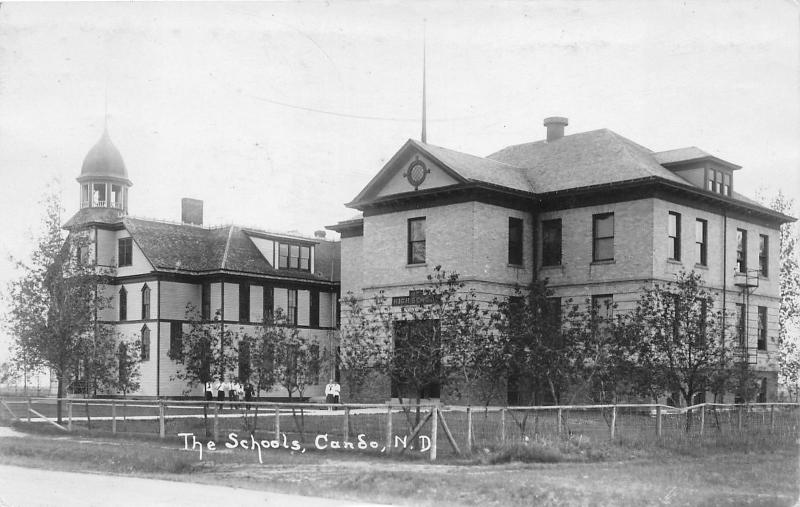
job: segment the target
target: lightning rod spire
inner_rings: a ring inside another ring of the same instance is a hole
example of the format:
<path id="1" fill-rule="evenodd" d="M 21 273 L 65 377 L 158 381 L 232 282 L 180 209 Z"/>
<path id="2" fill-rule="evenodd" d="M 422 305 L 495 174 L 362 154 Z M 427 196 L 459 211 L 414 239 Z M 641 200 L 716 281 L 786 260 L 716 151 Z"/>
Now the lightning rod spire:
<path id="1" fill-rule="evenodd" d="M 423 68 L 422 91 L 422 117 L 421 140 L 424 143 L 426 143 L 426 24 L 424 21 L 423 38 Z"/>

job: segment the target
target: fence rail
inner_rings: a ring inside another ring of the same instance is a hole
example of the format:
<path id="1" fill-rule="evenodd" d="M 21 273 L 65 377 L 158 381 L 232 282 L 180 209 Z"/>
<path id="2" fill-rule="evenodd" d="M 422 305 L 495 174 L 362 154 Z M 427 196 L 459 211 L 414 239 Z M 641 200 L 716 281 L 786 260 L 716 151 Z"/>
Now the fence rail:
<path id="1" fill-rule="evenodd" d="M 800 403 L 773 403 L 728 405 L 708 403 L 682 408 L 650 404 L 482 407 L 447 406 L 436 404 L 328 404 L 251 401 L 225 401 L 62 398 L 0 398 L 0 414 L 32 423 L 47 422 L 66 431 L 104 432 L 158 436 L 162 438 L 189 435 L 216 439 L 233 434 L 263 438 L 266 442 L 285 447 L 291 442 L 321 450 L 335 449 L 371 451 L 387 453 L 427 453 L 432 461 L 443 455 L 461 455 L 477 449 L 492 448 L 518 443 L 578 439 L 582 442 L 626 439 L 672 443 L 696 439 L 707 444 L 719 438 L 745 439 L 755 435 L 781 442 L 794 443 L 800 433 Z M 56 421 L 59 401 L 62 409 L 62 421 Z"/>

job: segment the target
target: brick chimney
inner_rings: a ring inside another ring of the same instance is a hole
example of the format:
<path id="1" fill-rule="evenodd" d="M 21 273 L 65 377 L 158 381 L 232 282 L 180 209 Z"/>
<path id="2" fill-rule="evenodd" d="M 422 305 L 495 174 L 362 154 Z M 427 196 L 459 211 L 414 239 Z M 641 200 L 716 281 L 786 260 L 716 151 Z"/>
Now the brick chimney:
<path id="1" fill-rule="evenodd" d="M 202 226 L 203 224 L 203 201 L 201 200 L 189 198 L 182 198 L 181 202 L 182 208 L 182 215 L 181 219 L 183 223 L 188 224 Z"/>
<path id="2" fill-rule="evenodd" d="M 568 124 L 568 119 L 564 117 L 549 117 L 544 119 L 544 125 L 547 129 L 547 142 L 551 142 L 559 139 L 564 136 L 564 129 Z"/>

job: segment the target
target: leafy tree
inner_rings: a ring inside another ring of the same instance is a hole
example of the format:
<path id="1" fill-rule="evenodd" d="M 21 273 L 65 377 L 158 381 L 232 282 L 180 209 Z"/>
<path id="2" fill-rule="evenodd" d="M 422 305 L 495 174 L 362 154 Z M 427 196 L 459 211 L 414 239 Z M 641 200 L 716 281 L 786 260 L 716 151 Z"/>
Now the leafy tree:
<path id="1" fill-rule="evenodd" d="M 214 320 L 204 319 L 195 305 L 188 303 L 186 307 L 185 317 L 190 329 L 182 334 L 180 345 L 171 347 L 167 355 L 180 366 L 174 377 L 183 381 L 186 385 L 185 394 L 188 394 L 197 387 L 211 381 L 216 377 L 223 381 L 237 364 L 236 333 L 219 321 L 220 311 L 216 312 Z"/>
<path id="2" fill-rule="evenodd" d="M 141 341 L 137 340 L 133 341 L 127 341 L 119 339 L 115 356 L 116 370 L 110 385 L 114 390 L 122 393 L 123 397 L 126 397 L 128 393 L 138 390 L 140 386 L 140 371 L 139 367 L 141 360 Z"/>
<path id="3" fill-rule="evenodd" d="M 300 333 L 296 326 L 289 324 L 283 310 L 279 308 L 276 312 L 274 319 L 266 321 L 263 330 L 263 340 L 272 345 L 272 358 L 276 383 L 284 387 L 291 402 L 295 393 L 302 398 L 304 391 L 308 385 L 318 383 L 320 370 L 320 358 L 319 347 L 313 338 Z"/>
<path id="4" fill-rule="evenodd" d="M 464 293 L 464 283 L 458 282 L 455 297 L 449 296 L 442 301 L 447 304 L 441 308 L 442 354 L 447 386 L 458 399 L 465 399 L 469 405 L 473 402 L 473 397 L 478 397 L 486 407 L 493 400 L 504 394 L 508 369 L 508 360 L 507 337 L 500 332 L 499 327 L 501 317 L 496 300 L 489 302 L 479 300 L 475 290 L 471 288 Z M 453 280 L 457 282 L 457 274 L 451 273 Z M 439 276 L 438 272 L 434 272 L 434 277 Z"/>
<path id="5" fill-rule="evenodd" d="M 83 374 L 83 384 L 87 395 L 97 396 L 99 392 L 106 392 L 116 390 L 118 372 L 117 349 L 121 336 L 114 337 L 109 326 L 96 323 L 93 331 L 84 341 L 79 361 L 82 367 L 80 369 Z"/>
<path id="6" fill-rule="evenodd" d="M 287 391 L 290 403 L 296 394 L 302 399 L 307 386 L 318 383 L 321 365 L 321 359 L 319 347 L 314 338 L 300 333 L 298 328 L 290 323 L 282 309 L 278 308 L 274 315 L 265 319 L 261 331 L 254 341 L 253 368 L 260 385 L 267 389 L 276 383 Z M 298 420 L 296 410 L 292 407 L 293 418 L 302 439 L 304 438 L 304 411 L 300 409 L 300 419 Z"/>
<path id="7" fill-rule="evenodd" d="M 680 393 L 687 405 L 694 405 L 696 395 L 703 393 L 711 387 L 723 385 L 730 367 L 730 352 L 726 353 L 722 338 L 722 310 L 715 310 L 713 294 L 704 287 L 701 275 L 694 272 L 681 272 L 672 282 L 658 283 L 645 289 L 634 310 L 625 316 L 625 324 L 631 355 L 636 364 L 633 377 L 636 389 L 642 394 L 655 396 L 663 392 Z"/>
<path id="8" fill-rule="evenodd" d="M 491 377 L 492 372 L 481 372 L 477 370 L 491 363 L 481 352 L 485 352 L 493 329 L 491 303 L 480 303 L 473 291 L 465 291 L 457 273 L 443 270 L 441 266 L 437 266 L 427 277 L 428 286 L 416 295 L 416 304 L 402 305 L 393 323 L 394 344 L 388 365 L 388 374 L 397 390 L 398 399 L 408 398 L 415 399 L 417 406 L 424 395 L 438 395 L 437 390 L 449 383 L 457 396 L 462 394 L 458 391 L 475 386 L 479 380 Z"/>
<path id="9" fill-rule="evenodd" d="M 530 285 L 526 292 L 518 288 L 515 295 L 499 305 L 503 316 L 502 333 L 507 339 L 505 356 L 508 362 L 507 375 L 511 390 L 517 394 L 511 403 L 526 405 L 543 403 L 542 390 L 549 392 L 551 401 L 559 400 L 562 389 L 566 387 L 569 359 L 565 351 L 560 319 L 561 308 L 556 309 L 553 304 L 552 293 L 546 286 L 546 281 L 537 281 Z"/>
<path id="10" fill-rule="evenodd" d="M 21 272 L 21 277 L 9 285 L 10 310 L 8 320 L 15 340 L 16 360 L 23 361 L 30 366 L 43 366 L 51 369 L 58 379 L 57 396 L 61 398 L 79 360 L 86 351 L 86 342 L 92 336 L 97 314 L 108 302 L 97 289 L 107 281 L 107 276 L 78 254 L 91 246 L 88 237 L 80 232 L 72 232 L 65 242 L 60 227 L 61 202 L 57 194 L 46 197 L 46 212 L 43 222 L 43 230 L 29 262 L 17 261 L 17 267 Z M 62 421 L 62 402 L 57 405 L 58 422 Z"/>
<path id="11" fill-rule="evenodd" d="M 786 223 L 781 226 L 780 233 L 780 278 L 781 298 L 779 318 L 779 382 L 785 385 L 795 400 L 800 399 L 800 254 L 798 248 L 798 241 L 799 235 L 797 223 Z M 774 210 L 789 215 L 793 213 L 794 201 L 780 191 L 767 205 Z"/>
<path id="12" fill-rule="evenodd" d="M 597 402 L 615 401 L 621 380 L 628 372 L 618 324 L 613 315 L 614 305 L 589 299 L 582 304 L 574 303 L 571 299 L 563 303 L 547 286 L 547 280 L 533 282 L 525 292 L 518 289 L 516 295 L 500 305 L 503 316 L 502 331 L 507 337 L 508 376 L 511 386 L 518 394 L 512 403 L 540 405 L 547 403 L 573 403 L 578 396 L 583 395 Z"/>
<path id="13" fill-rule="evenodd" d="M 351 397 L 356 397 L 373 374 L 386 372 L 390 363 L 392 348 L 393 319 L 391 307 L 387 303 L 387 299 L 382 290 L 367 301 L 367 305 L 361 302 L 352 292 L 348 292 L 341 300 L 342 316 L 339 334 L 339 359 L 347 391 Z"/>
<path id="14" fill-rule="evenodd" d="M 562 331 L 564 343 L 564 353 L 567 359 L 565 371 L 568 385 L 573 388 L 568 404 L 572 404 L 578 396 L 583 395 L 594 402 L 601 403 L 616 403 L 620 395 L 628 392 L 631 378 L 637 375 L 635 362 L 630 353 L 630 345 L 635 342 L 635 338 L 626 333 L 626 327 L 622 324 L 626 314 L 617 314 L 617 305 L 609 300 L 600 300 L 589 298 L 582 305 L 572 304 Z"/>

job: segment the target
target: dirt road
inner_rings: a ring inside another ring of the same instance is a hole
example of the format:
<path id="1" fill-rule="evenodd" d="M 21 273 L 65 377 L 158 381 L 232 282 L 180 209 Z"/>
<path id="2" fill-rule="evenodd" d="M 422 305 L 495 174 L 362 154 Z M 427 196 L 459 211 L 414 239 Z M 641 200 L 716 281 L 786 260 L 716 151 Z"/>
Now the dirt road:
<path id="1" fill-rule="evenodd" d="M 295 495 L 291 495 L 219 486 L 120 476 L 65 472 L 0 465 L 0 507 L 49 507 L 55 505 L 62 507 L 115 506 L 119 507 L 138 506 L 183 506 L 190 507 L 232 505 L 283 507 L 301 506 L 306 507 L 366 507 L 379 505 Z"/>

